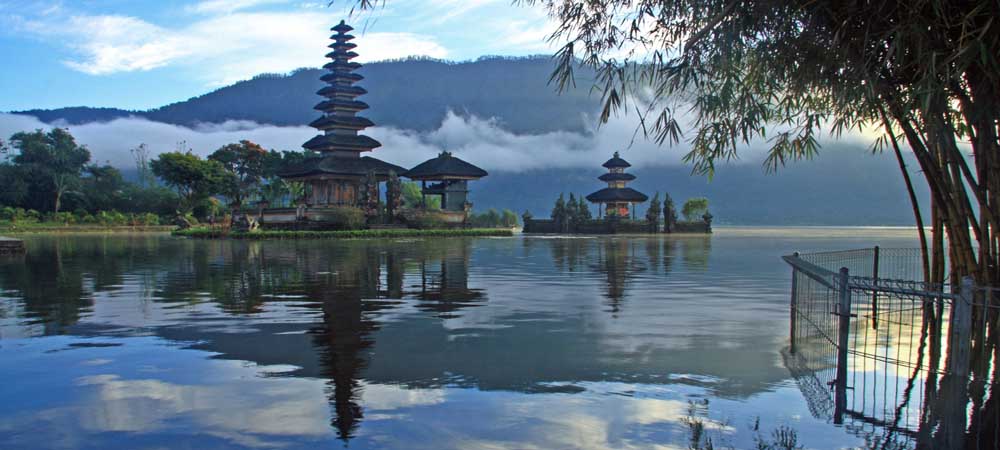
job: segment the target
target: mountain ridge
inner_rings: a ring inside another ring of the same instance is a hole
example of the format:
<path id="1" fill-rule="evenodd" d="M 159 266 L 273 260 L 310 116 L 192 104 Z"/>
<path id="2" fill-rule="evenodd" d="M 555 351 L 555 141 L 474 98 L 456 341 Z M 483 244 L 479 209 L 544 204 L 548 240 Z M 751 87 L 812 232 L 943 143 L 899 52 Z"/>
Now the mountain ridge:
<path id="1" fill-rule="evenodd" d="M 560 93 L 548 80 L 554 66 L 549 56 L 485 57 L 470 61 L 457 62 L 425 58 L 412 58 L 374 62 L 363 65 L 357 72 L 366 77 L 358 84 L 370 91 L 359 99 L 369 104 L 371 108 L 361 113 L 379 125 L 418 131 L 430 131 L 440 125 L 448 111 L 498 120 L 501 126 L 515 133 L 535 134 L 556 131 L 591 132 L 582 115 L 597 113 L 600 99 L 589 94 L 589 89 L 577 88 Z M 182 101 L 143 111 L 109 108 L 73 107 L 16 111 L 10 113 L 32 116 L 46 123 L 61 121 L 74 125 L 112 120 L 131 116 L 186 127 L 236 120 L 252 121 L 260 124 L 282 126 L 304 126 L 321 114 L 312 108 L 321 100 L 316 93 L 324 84 L 319 78 L 326 71 L 316 68 L 303 68 L 284 74 L 264 74 Z M 590 86 L 594 73 L 580 68 L 577 72 L 578 86 Z"/>

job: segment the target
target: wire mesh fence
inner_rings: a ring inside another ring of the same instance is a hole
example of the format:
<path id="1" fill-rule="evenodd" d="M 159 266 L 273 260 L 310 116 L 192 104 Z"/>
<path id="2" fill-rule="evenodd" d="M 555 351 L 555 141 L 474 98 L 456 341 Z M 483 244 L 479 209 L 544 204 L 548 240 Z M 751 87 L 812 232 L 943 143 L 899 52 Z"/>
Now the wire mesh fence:
<path id="1" fill-rule="evenodd" d="M 1000 289 L 974 287 L 969 279 L 960 286 L 934 285 L 924 281 L 920 249 L 873 249 L 794 255 L 783 258 L 793 267 L 790 325 L 790 346 L 782 356 L 816 416 L 832 420 L 864 438 L 869 448 L 1000 448 L 999 399 L 993 397 L 1000 368 L 996 365 Z"/>

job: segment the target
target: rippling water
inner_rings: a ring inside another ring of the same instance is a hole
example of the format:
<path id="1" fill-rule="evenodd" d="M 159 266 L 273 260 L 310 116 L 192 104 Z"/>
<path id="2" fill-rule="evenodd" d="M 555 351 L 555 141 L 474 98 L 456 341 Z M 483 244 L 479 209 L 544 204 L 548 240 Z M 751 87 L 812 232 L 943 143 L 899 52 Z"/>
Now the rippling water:
<path id="1" fill-rule="evenodd" d="M 797 431 L 799 443 L 813 449 L 861 445 L 858 434 L 814 417 L 779 355 L 787 343 L 790 272 L 778 256 L 795 251 L 915 245 L 913 230 L 867 228 L 733 229 L 703 237 L 577 238 L 543 237 L 329 241 L 194 241 L 160 235 L 68 235 L 27 237 L 27 256 L 0 259 L 0 448 L 307 448 L 347 446 L 351 448 L 688 448 L 694 430 L 702 427 L 716 447 L 751 447 L 783 426 Z"/>

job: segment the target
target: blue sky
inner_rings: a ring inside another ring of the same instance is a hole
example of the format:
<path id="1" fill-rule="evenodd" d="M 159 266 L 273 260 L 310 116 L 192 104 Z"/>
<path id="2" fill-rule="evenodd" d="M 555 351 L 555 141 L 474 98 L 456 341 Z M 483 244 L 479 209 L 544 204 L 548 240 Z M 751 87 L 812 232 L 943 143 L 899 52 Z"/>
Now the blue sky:
<path id="1" fill-rule="evenodd" d="M 0 0 L 0 51 L 6 64 L 0 65 L 0 111 L 69 106 L 97 106 L 144 109 L 183 100 L 261 73 L 284 73 L 300 67 L 322 66 L 330 27 L 345 17 L 355 28 L 360 62 L 419 55 L 456 60 L 472 59 L 484 55 L 523 55 L 553 52 L 545 39 L 551 28 L 542 9 L 512 6 L 509 0 L 390 0 L 385 7 L 349 16 L 350 0 L 339 0 L 329 7 L 326 0 L 198 0 L 176 1 L 152 0 L 80 0 L 68 1 Z"/>

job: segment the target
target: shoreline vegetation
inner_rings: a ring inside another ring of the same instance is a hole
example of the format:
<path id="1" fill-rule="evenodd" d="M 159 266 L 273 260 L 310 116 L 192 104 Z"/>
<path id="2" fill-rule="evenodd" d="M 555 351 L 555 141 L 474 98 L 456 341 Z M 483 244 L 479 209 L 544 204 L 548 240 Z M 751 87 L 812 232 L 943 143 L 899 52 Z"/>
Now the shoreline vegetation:
<path id="1" fill-rule="evenodd" d="M 377 238 L 430 237 L 509 237 L 514 235 L 513 228 L 481 228 L 459 229 L 372 229 L 350 230 L 311 231 L 275 230 L 237 231 L 220 228 L 193 227 L 182 230 L 175 230 L 170 233 L 174 236 L 204 239 L 216 239 L 221 238 L 255 240 L 279 239 L 344 239 Z"/>
<path id="2" fill-rule="evenodd" d="M 16 234 L 47 233 L 123 233 L 146 232 L 156 232 L 167 233 L 176 229 L 175 225 L 112 225 L 90 224 L 38 223 L 18 223 L 0 222 L 0 233 L 7 235 Z"/>

